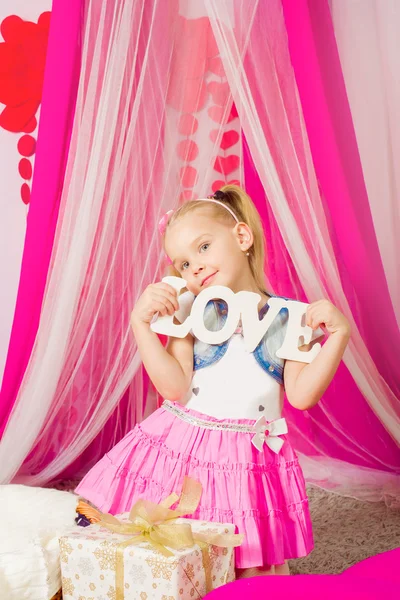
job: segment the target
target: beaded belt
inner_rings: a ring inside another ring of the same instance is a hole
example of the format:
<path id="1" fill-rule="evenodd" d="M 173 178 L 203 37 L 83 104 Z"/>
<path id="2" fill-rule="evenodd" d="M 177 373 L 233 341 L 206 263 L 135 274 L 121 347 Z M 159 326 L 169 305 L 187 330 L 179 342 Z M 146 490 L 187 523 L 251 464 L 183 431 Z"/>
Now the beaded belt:
<path id="1" fill-rule="evenodd" d="M 221 430 L 255 434 L 252 439 L 253 445 L 260 451 L 262 451 L 264 442 L 271 450 L 278 454 L 284 442 L 279 436 L 287 433 L 288 431 L 286 420 L 282 418 L 269 422 L 267 422 L 264 416 L 260 417 L 253 426 L 237 423 L 219 421 L 217 422 L 211 421 L 189 414 L 182 409 L 165 399 L 161 407 L 173 414 L 173 415 L 186 422 L 198 427 L 211 430 Z"/>

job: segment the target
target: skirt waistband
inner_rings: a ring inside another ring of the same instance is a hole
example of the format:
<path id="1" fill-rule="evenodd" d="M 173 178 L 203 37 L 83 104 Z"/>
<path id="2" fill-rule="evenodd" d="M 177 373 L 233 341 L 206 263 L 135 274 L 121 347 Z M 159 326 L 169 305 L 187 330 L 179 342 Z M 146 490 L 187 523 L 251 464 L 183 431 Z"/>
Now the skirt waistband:
<path id="1" fill-rule="evenodd" d="M 220 421 L 209 421 L 188 413 L 168 400 L 165 399 L 161 407 L 170 412 L 182 420 L 202 428 L 213 430 L 229 430 L 237 432 L 253 433 L 255 430 L 254 426 L 250 425 Z"/>
<path id="2" fill-rule="evenodd" d="M 265 421 L 265 417 L 261 417 L 252 425 L 220 421 L 208 421 L 195 415 L 189 414 L 181 408 L 167 400 L 164 400 L 162 407 L 180 419 L 192 425 L 209 430 L 218 430 L 231 431 L 243 433 L 253 433 L 252 441 L 253 445 L 261 452 L 265 443 L 274 453 L 279 453 L 284 441 L 280 436 L 288 432 L 286 420 L 282 418 L 269 422 Z"/>

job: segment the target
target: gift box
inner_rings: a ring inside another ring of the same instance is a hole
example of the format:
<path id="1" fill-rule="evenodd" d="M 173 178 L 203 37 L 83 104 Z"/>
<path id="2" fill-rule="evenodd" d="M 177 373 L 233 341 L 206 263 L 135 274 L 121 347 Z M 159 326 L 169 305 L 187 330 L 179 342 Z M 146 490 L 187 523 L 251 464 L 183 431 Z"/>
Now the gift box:
<path id="1" fill-rule="evenodd" d="M 124 573 L 123 578 L 123 594 L 117 595 L 116 578 L 117 549 L 119 544 L 126 541 L 126 536 L 109 530 L 97 523 L 85 528 L 77 527 L 66 535 L 60 538 L 60 548 L 63 600 L 147 600 L 181 600 L 202 598 L 210 590 L 234 580 L 234 549 L 208 544 L 194 544 L 192 548 L 175 549 L 172 556 L 166 556 L 147 542 L 123 548 Z M 230 524 L 209 523 L 188 519 L 177 519 L 177 523 L 188 523 L 194 534 L 219 535 L 234 534 L 234 526 Z M 119 517 L 121 521 L 127 522 L 127 513 Z"/>
<path id="2" fill-rule="evenodd" d="M 210 591 L 234 579 L 234 547 L 241 545 L 243 535 L 235 535 L 235 527 L 231 524 L 208 523 L 181 517 L 194 514 L 199 503 L 202 490 L 200 482 L 185 477 L 181 495 L 172 494 L 158 505 L 141 499 L 136 503 L 130 512 L 117 517 L 100 513 L 87 505 L 86 512 L 78 503 L 78 512 L 98 522 L 84 528 L 77 527 L 69 533 L 60 538 L 60 550 L 63 600 L 185 600 L 202 598 Z M 176 509 L 170 507 L 178 502 Z"/>

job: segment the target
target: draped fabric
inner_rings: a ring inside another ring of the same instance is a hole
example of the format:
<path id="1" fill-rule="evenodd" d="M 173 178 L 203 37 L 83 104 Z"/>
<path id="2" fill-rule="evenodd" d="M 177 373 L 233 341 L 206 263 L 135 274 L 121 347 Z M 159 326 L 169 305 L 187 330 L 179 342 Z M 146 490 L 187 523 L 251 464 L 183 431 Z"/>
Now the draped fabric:
<path id="1" fill-rule="evenodd" d="M 286 407 L 293 442 L 300 452 L 306 477 L 314 483 L 365 499 L 395 498 L 399 493 L 394 476 L 400 465 L 398 446 L 400 431 L 398 381 L 393 358 L 399 343 L 391 299 L 367 205 L 363 179 L 327 10 L 307 12 L 307 2 L 292 3 L 273 0 L 255 2 L 218 0 L 168 2 L 119 0 L 112 3 L 87 0 L 82 25 L 82 57 L 74 122 L 53 251 L 35 344 L 0 447 L 1 478 L 42 485 L 66 471 L 92 443 L 91 461 L 99 457 L 143 416 L 144 394 L 140 359 L 129 324 L 130 311 L 147 284 L 161 277 L 165 264 L 157 229 L 158 219 L 169 209 L 191 197 L 202 197 L 225 181 L 235 180 L 244 183 L 258 206 L 267 235 L 266 273 L 274 291 L 310 301 L 327 297 L 351 320 L 352 338 L 334 382 L 317 407 L 305 413 Z M 327 69 L 335 66 L 349 147 L 333 135 L 338 123 L 326 90 Z M 319 17 L 331 47 L 322 61 L 321 35 L 313 30 Z M 364 289 L 371 277 L 379 283 L 373 299 Z M 351 156 L 354 174 L 344 169 L 343 161 Z M 295 23 L 308 43 L 302 49 L 300 33 L 296 37 Z M 309 75 L 300 63 L 307 51 Z M 359 223 L 354 214 L 361 209 L 367 213 Z M 384 324 L 386 340 L 383 344 L 379 323 Z M 336 212 L 345 210 L 346 227 Z M 304 90 L 313 81 L 312 97 Z M 110 426 L 110 414 L 121 419 Z M 319 129 L 326 132 L 325 147 Z"/>
<path id="2" fill-rule="evenodd" d="M 36 154 L 35 173 L 28 217 L 16 307 L 2 385 L 0 407 L 0 434 L 4 431 L 7 420 L 12 408 L 30 356 L 38 327 L 44 290 L 57 220 L 61 191 L 74 107 L 74 80 L 79 67 L 77 50 L 80 30 L 79 26 L 81 14 L 79 0 L 75 0 L 67 7 L 62 1 L 54 0 L 46 64 L 41 116 Z"/>
<path id="3" fill-rule="evenodd" d="M 398 324 L 400 323 L 400 275 L 397 245 L 400 233 L 400 212 L 399 208 L 400 176 L 398 165 L 400 146 L 400 122 L 399 117 L 400 95 L 399 67 L 400 45 L 399 31 L 400 21 L 400 4 L 395 0 L 373 0 L 345 2 L 331 0 L 332 22 L 349 103 L 376 235 L 387 283 L 395 310 Z"/>
<path id="4" fill-rule="evenodd" d="M 1 293 L 0 298 L 0 388 L 3 379 L 18 290 L 29 208 L 32 174 L 34 167 L 37 136 L 43 85 L 44 72 L 52 3 L 51 0 L 37 0 L 28 3 L 23 0 L 3 0 L 0 4 L 0 262 Z M 3 411 L 0 405 L 0 416 Z"/>
<path id="5" fill-rule="evenodd" d="M 224 3 L 208 3 L 213 30 L 222 55 L 228 57 L 224 65 L 247 142 L 256 168 L 286 246 L 295 266 L 300 281 L 309 300 L 328 296 L 348 317 L 352 324 L 352 337 L 344 361 L 371 408 L 394 438 L 398 440 L 399 428 L 398 403 L 394 394 L 380 375 L 364 343 L 343 290 L 317 183 L 303 117 L 291 66 L 281 2 L 258 3 L 257 16 L 242 11 L 236 20 L 235 34 L 223 24 L 222 14 Z M 387 466 L 395 469 L 397 454 L 393 448 Z M 248 43 L 243 63 L 244 43 Z M 346 442 L 351 442 L 351 436 L 346 436 Z M 246 35 L 251 25 L 251 36 Z M 262 71 L 256 68 L 262 62 Z M 375 454 L 367 450 L 372 459 Z"/>
<path id="6" fill-rule="evenodd" d="M 396 395 L 400 397 L 400 378 L 396 355 L 400 348 L 400 334 L 394 309 L 400 305 L 390 291 L 375 233 L 361 162 L 335 40 L 329 9 L 325 2 L 311 3 L 300 1 L 294 5 L 284 0 L 283 5 L 291 59 L 298 89 L 317 180 L 343 287 L 364 341 L 380 373 Z M 393 205 L 393 198 L 388 198 L 383 204 Z M 377 300 L 379 304 L 379 318 L 375 318 Z M 388 333 L 383 337 L 382 328 Z"/>
<path id="7" fill-rule="evenodd" d="M 130 402 L 117 431 L 121 436 L 142 418 L 143 380 L 139 371 L 140 360 L 129 324 L 130 311 L 143 288 L 160 275 L 165 266 L 156 225 L 164 212 L 192 195 L 203 196 L 222 173 L 230 177 L 240 174 L 238 157 L 227 162 L 221 154 L 221 141 L 226 122 L 238 120 L 232 109 L 229 87 L 209 91 L 208 84 L 224 78 L 208 19 L 204 16 L 194 22 L 178 14 L 178 3 L 129 1 L 110 3 L 87 2 L 83 32 L 81 66 L 74 122 L 53 251 L 36 342 L 0 448 L 2 456 L 13 454 L 13 461 L 2 461 L 2 480 L 9 480 L 18 471 L 18 481 L 42 483 L 54 478 L 76 460 L 101 430 L 129 386 Z M 213 161 L 199 168 L 206 156 L 214 156 Z M 108 448 L 99 443 L 97 458 Z M 111 445 L 115 440 L 115 430 L 106 441 Z M 192 68 L 198 71 L 193 81 Z M 235 144 L 240 148 L 237 134 Z"/>

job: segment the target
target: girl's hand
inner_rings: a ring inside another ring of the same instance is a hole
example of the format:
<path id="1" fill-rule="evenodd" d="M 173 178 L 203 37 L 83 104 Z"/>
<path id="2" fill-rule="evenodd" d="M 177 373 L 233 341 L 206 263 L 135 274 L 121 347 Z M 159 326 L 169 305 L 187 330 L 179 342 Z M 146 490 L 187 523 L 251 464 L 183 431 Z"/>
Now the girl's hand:
<path id="1" fill-rule="evenodd" d="M 155 314 L 158 313 L 162 316 L 168 315 L 173 315 L 179 308 L 176 290 L 171 286 L 165 283 L 159 282 L 148 286 L 138 300 L 131 314 L 131 324 L 144 323 L 150 324 Z"/>
<path id="2" fill-rule="evenodd" d="M 329 301 L 324 299 L 311 303 L 308 307 L 306 313 L 306 324 L 315 330 L 321 325 L 326 328 L 329 334 L 340 334 L 348 338 L 350 337 L 350 324 L 346 317 Z"/>

